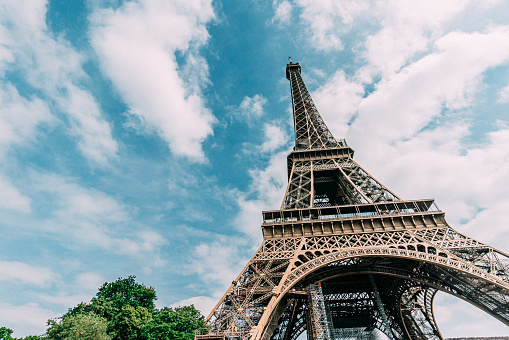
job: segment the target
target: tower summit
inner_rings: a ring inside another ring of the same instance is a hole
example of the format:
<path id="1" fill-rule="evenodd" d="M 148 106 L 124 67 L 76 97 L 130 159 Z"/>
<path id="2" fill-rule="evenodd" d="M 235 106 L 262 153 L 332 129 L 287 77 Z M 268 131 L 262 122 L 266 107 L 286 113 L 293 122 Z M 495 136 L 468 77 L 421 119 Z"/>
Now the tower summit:
<path id="1" fill-rule="evenodd" d="M 299 63 L 293 64 L 290 58 L 290 63 L 286 66 L 286 77 L 290 82 L 291 86 L 295 134 L 295 150 L 300 150 L 321 149 L 338 147 L 342 146 L 334 137 L 327 127 L 317 110 L 301 76 L 301 68 Z"/>
<path id="2" fill-rule="evenodd" d="M 295 148 L 288 156 L 288 185 L 280 210 L 263 211 L 263 243 L 206 319 L 211 328 L 197 335 L 197 339 L 294 340 L 305 331 L 309 340 L 355 339 L 377 339 L 384 335 L 391 339 L 443 339 L 434 318 L 432 302 L 436 292 L 440 290 L 468 301 L 509 326 L 509 255 L 457 232 L 447 224 L 444 213 L 435 204 L 433 199 L 403 200 L 383 185 L 353 160 L 354 151 L 342 140 L 336 140 L 322 119 L 301 76 L 301 65 L 290 60 L 286 68 L 286 78 L 290 80 L 295 132 Z"/>
<path id="3" fill-rule="evenodd" d="M 282 209 L 334 206 L 391 201 L 397 201 L 401 199 L 385 187 L 353 160 L 354 151 L 348 147 L 345 140 L 337 141 L 327 127 L 318 111 L 302 78 L 300 65 L 290 62 L 286 68 L 286 77 L 290 80 L 295 134 L 295 144 L 294 151 L 288 157 L 288 163 L 289 185 L 282 205 Z"/>

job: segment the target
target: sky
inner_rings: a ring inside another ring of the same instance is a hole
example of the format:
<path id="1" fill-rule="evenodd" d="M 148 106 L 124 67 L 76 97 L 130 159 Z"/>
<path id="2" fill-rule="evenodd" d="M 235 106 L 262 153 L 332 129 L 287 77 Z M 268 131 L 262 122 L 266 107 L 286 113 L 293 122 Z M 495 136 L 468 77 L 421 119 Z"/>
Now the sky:
<path id="1" fill-rule="evenodd" d="M 284 71 L 289 56 L 302 65 L 302 75 L 320 113 L 336 138 L 344 138 L 355 151 L 355 160 L 403 199 L 434 198 L 453 228 L 508 253 L 509 168 L 509 0 L 426 0 L 420 1 L 312 0 L 137 0 L 0 0 L 0 273 L 0 325 L 14 329 L 14 337 L 45 333 L 47 319 L 61 316 L 70 307 L 92 298 L 101 284 L 132 275 L 158 292 L 157 307 L 194 304 L 207 315 L 261 243 L 261 211 L 280 208 L 286 185 L 286 156 L 294 145 L 290 90 Z M 433 306 L 444 337 L 509 335 L 509 328 L 459 299 L 439 293 Z"/>

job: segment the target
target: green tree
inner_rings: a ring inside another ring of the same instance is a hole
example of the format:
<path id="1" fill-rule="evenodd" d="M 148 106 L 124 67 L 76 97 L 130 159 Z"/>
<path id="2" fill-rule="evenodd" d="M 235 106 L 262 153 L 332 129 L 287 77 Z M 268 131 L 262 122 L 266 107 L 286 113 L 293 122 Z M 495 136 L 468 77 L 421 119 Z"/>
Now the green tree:
<path id="1" fill-rule="evenodd" d="M 119 311 L 126 305 L 136 307 L 140 306 L 146 308 L 149 312 L 153 312 L 155 308 L 154 301 L 157 299 L 154 287 L 148 287 L 135 281 L 136 276 L 132 275 L 127 278 L 120 278 L 116 281 L 111 283 L 106 283 L 101 286 L 96 296 L 98 299 L 102 298 L 113 303 L 113 307 Z"/>
<path id="2" fill-rule="evenodd" d="M 57 319 L 49 320 L 46 334 L 42 336 L 32 336 L 19 339 L 11 337 L 12 329 L 0 327 L 0 340 L 155 340 L 192 340 L 196 329 L 206 328 L 203 315 L 193 306 L 171 308 L 155 309 L 156 294 L 153 287 L 148 287 L 135 281 L 135 275 L 127 278 L 120 278 L 116 281 L 103 284 L 94 298 L 88 303 L 81 303 L 77 306 L 69 309 L 67 313 Z"/>
<path id="3" fill-rule="evenodd" d="M 9 328 L 5 327 L 0 327 L 0 340 L 42 340 L 43 338 L 39 336 L 28 336 L 24 338 L 15 338 L 11 337 L 11 335 L 13 332 L 13 330 Z"/>
<path id="4" fill-rule="evenodd" d="M 104 318 L 93 313 L 89 313 L 85 314 L 77 314 L 73 315 L 69 314 L 65 314 L 59 321 L 51 320 L 48 321 L 47 339 L 52 340 L 110 340 L 111 338 L 107 333 L 107 320 Z"/>
<path id="5" fill-rule="evenodd" d="M 124 340 L 139 339 L 143 328 L 151 318 L 155 308 L 156 293 L 153 287 L 148 287 L 135 281 L 135 276 L 130 276 L 127 278 L 120 278 L 116 281 L 103 284 L 94 298 L 88 303 L 82 303 L 70 310 L 66 315 L 76 315 L 93 313 L 107 320 L 107 330 L 112 340 Z M 55 327 L 52 323 L 51 327 Z"/>
<path id="6" fill-rule="evenodd" d="M 114 339 L 140 339 L 142 330 L 152 318 L 152 314 L 144 307 L 138 306 L 124 305 L 119 313 L 115 316 L 110 325 L 110 333 Z"/>
<path id="7" fill-rule="evenodd" d="M 9 328 L 5 327 L 0 327 L 0 340 L 9 340 L 13 339 L 11 336 L 11 335 L 13 332 L 13 330 Z"/>
<path id="8" fill-rule="evenodd" d="M 199 311 L 195 309 L 194 305 L 189 306 L 179 307 L 173 309 L 167 307 L 157 311 L 154 313 L 153 317 L 143 330 L 142 334 L 144 339 L 151 340 L 193 340 L 195 329 L 201 329 L 206 327 L 204 316 Z"/>

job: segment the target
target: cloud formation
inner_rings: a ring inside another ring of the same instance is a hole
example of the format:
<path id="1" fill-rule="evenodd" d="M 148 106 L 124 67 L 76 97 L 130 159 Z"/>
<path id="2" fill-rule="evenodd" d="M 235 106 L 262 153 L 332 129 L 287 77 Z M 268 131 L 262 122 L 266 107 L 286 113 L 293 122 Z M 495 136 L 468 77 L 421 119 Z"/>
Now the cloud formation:
<path id="1" fill-rule="evenodd" d="M 251 124 L 255 121 L 262 117 L 264 113 L 264 106 L 267 102 L 267 99 L 263 95 L 257 94 L 252 97 L 246 96 L 242 101 L 238 107 L 236 112 L 239 117 L 246 120 L 247 122 Z"/>
<path id="2" fill-rule="evenodd" d="M 16 138 L 22 138 L 40 123 L 51 120 L 48 107 L 41 102 L 41 98 L 50 102 L 52 113 L 65 118 L 62 123 L 67 121 L 69 132 L 76 137 L 79 148 L 84 156 L 94 165 L 105 166 L 109 159 L 116 156 L 118 146 L 112 135 L 110 126 L 104 119 L 99 105 L 89 92 L 81 85 L 87 76 L 82 67 L 84 59 L 69 43 L 61 37 L 56 38 L 51 35 L 46 24 L 47 1 L 22 0 L 3 4 L 0 13 L 0 31 L 3 35 L 1 39 L 4 43 L 0 52 L 0 67 L 16 66 L 15 70 L 21 73 L 26 82 L 38 93 L 30 99 L 21 97 L 11 85 L 2 83 L 0 96 L 8 100 L 1 109 L 10 117 L 12 112 L 23 113 L 18 110 L 28 109 L 22 124 L 18 121 L 11 121 L 11 127 L 15 127 Z M 0 74 L 4 73 L 6 69 L 1 69 Z"/>
<path id="3" fill-rule="evenodd" d="M 290 2 L 285 0 L 278 4 L 275 0 L 273 4 L 275 8 L 275 12 L 274 16 L 270 22 L 275 23 L 286 24 L 290 22 L 293 5 Z"/>
<path id="4" fill-rule="evenodd" d="M 309 29 L 310 34 L 308 38 L 309 43 L 318 50 L 327 51 L 335 51 L 342 50 L 344 47 L 342 40 L 343 35 L 350 30 L 351 27 L 365 15 L 372 11 L 372 1 L 347 0 L 345 1 L 321 0 L 316 1 L 312 0 L 295 0 L 296 4 L 302 9 L 301 18 L 305 24 Z"/>
<path id="5" fill-rule="evenodd" d="M 37 303 L 29 303 L 17 306 L 8 303 L 0 302 L 0 320 L 2 320 L 4 324 L 8 325 L 16 330 L 13 334 L 13 336 L 19 336 L 19 334 L 43 334 L 46 330 L 45 326 L 48 319 L 56 317 L 55 312 L 51 310 L 43 308 Z"/>
<path id="6" fill-rule="evenodd" d="M 0 210 L 10 210 L 15 211 L 19 213 L 29 213 L 31 210 L 30 205 L 31 201 L 30 198 L 20 193 L 18 189 L 13 186 L 10 182 L 5 179 L 0 174 Z"/>
<path id="7" fill-rule="evenodd" d="M 0 157 L 4 156 L 10 149 L 14 145 L 20 145 L 24 146 L 34 141 L 37 134 L 37 127 L 41 124 L 54 122 L 54 118 L 51 114 L 48 105 L 38 98 L 28 99 L 20 95 L 16 87 L 8 83 L 0 83 Z"/>
<path id="8" fill-rule="evenodd" d="M 137 116 L 146 132 L 155 132 L 166 141 L 174 154 L 184 156 L 193 161 L 204 162 L 205 158 L 201 145 L 204 140 L 213 133 L 212 127 L 216 120 L 206 105 L 200 90 L 210 81 L 207 62 L 199 55 L 199 50 L 207 41 L 209 36 L 205 25 L 214 19 L 214 12 L 210 1 L 177 1 L 149 0 L 151 1 L 127 2 L 116 9 L 106 8 L 97 10 L 91 17 L 91 34 L 92 44 L 98 56 L 103 73 L 110 79 L 118 92 L 129 107 L 129 114 Z M 177 55 L 184 61 L 177 61 Z"/>
<path id="9" fill-rule="evenodd" d="M 147 228 L 140 230 L 134 230 L 130 228 L 133 220 L 128 207 L 102 191 L 82 187 L 71 179 L 52 174 L 32 173 L 33 185 L 38 197 L 42 197 L 51 204 L 50 216 L 42 225 L 43 230 L 58 236 L 62 246 L 74 248 L 77 244 L 89 247 L 103 249 L 120 255 L 137 256 L 144 254 L 155 255 L 166 240 L 158 233 Z"/>
<path id="10" fill-rule="evenodd" d="M 25 284 L 29 284 L 43 287 L 47 287 L 54 283 L 57 275 L 48 268 L 35 266 L 26 263 L 16 262 L 0 261 L 0 271 L 2 274 L 0 277 L 0 281 L 8 281 L 13 280 Z"/>
<path id="11" fill-rule="evenodd" d="M 216 296 L 225 292 L 231 281 L 237 277 L 242 267 L 247 263 L 248 259 L 242 256 L 242 248 L 247 245 L 246 240 L 239 237 L 219 235 L 214 235 L 211 242 L 203 242 L 194 247 L 190 253 L 190 260 L 187 264 L 186 271 L 190 273 L 195 273 L 207 283 L 207 291 Z"/>

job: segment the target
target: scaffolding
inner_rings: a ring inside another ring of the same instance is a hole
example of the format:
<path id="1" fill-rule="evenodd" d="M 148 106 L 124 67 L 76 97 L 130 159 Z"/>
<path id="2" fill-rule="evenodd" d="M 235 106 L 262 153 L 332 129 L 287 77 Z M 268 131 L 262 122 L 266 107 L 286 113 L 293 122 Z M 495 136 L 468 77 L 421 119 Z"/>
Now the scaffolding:
<path id="1" fill-rule="evenodd" d="M 387 337 L 379 330 L 375 328 L 358 327 L 340 328 L 335 328 L 329 308 L 329 304 L 326 300 L 326 296 L 323 291 L 321 283 L 309 286 L 309 311 L 310 321 L 308 331 L 308 340 L 376 340 L 391 339 Z"/>
<path id="2" fill-rule="evenodd" d="M 333 327 L 330 316 L 330 312 L 327 307 L 325 301 L 322 289 L 321 284 L 310 285 L 309 289 L 310 311 L 310 325 L 311 330 L 308 330 L 308 338 L 315 340 L 333 340 Z"/>

